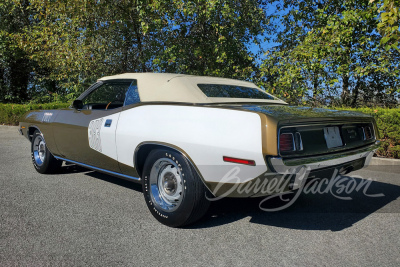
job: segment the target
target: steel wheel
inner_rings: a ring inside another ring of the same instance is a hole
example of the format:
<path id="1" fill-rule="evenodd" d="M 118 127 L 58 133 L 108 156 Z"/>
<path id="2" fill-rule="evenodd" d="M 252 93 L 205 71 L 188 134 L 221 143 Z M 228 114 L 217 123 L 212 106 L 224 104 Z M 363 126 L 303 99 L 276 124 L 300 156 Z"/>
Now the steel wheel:
<path id="1" fill-rule="evenodd" d="M 46 145 L 45 141 L 42 136 L 43 135 L 36 135 L 36 136 L 33 142 L 33 155 L 35 162 L 38 166 L 42 166 L 45 161 L 46 155 Z"/>
<path id="2" fill-rule="evenodd" d="M 57 171 L 61 167 L 62 161 L 55 159 L 48 149 L 44 138 L 42 134 L 37 130 L 33 134 L 32 138 L 31 149 L 31 154 L 32 162 L 36 170 L 40 173 L 53 173 Z"/>
<path id="3" fill-rule="evenodd" d="M 201 218 L 205 213 L 209 206 L 209 202 L 205 197 L 207 190 L 200 178 L 188 160 L 180 153 L 173 150 L 159 148 L 150 152 L 146 159 L 141 177 L 143 179 L 142 185 L 145 201 L 150 211 L 157 220 L 166 225 L 173 227 L 181 227 L 193 223 Z"/>
<path id="4" fill-rule="evenodd" d="M 168 158 L 161 158 L 154 163 L 150 173 L 150 195 L 153 202 L 156 206 L 162 210 L 169 212 L 176 210 L 180 205 L 182 201 L 184 192 L 182 183 L 183 183 L 182 175 L 180 168 L 175 162 Z"/>

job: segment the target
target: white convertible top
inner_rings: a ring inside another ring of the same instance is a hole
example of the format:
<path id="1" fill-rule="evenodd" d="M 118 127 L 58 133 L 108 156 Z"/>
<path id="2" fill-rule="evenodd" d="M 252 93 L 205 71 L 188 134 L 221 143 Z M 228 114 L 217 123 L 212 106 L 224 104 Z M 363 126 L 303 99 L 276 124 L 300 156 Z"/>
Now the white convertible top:
<path id="1" fill-rule="evenodd" d="M 254 84 L 250 82 L 224 78 L 178 74 L 162 73 L 126 73 L 124 74 L 104 77 L 98 80 L 100 81 L 122 79 L 136 79 L 137 81 L 139 94 L 141 102 L 151 102 L 155 101 L 170 102 L 201 103 L 246 102 L 261 102 L 285 104 L 285 102 L 275 97 L 274 100 L 264 99 L 235 98 L 219 97 L 207 97 L 196 84 L 215 84 L 234 85 L 255 88 L 263 92 L 265 92 Z"/>

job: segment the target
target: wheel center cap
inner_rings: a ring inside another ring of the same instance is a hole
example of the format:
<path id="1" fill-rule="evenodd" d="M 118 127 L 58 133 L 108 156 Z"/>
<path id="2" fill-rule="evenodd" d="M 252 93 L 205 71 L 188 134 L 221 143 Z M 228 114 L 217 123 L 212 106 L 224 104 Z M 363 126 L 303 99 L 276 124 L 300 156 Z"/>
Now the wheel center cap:
<path id="1" fill-rule="evenodd" d="M 163 186 L 164 190 L 168 195 L 172 195 L 176 192 L 177 186 L 177 181 L 174 174 L 170 172 L 168 172 L 164 175 L 163 180 Z"/>
<path id="2" fill-rule="evenodd" d="M 41 141 L 39 144 L 38 148 L 39 156 L 42 160 L 44 157 L 45 150 L 45 146 L 43 142 Z"/>

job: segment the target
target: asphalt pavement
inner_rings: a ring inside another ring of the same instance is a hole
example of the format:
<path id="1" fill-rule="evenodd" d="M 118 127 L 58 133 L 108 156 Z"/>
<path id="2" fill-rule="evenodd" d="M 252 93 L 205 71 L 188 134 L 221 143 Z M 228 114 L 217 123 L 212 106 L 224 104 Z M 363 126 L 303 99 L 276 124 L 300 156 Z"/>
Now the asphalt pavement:
<path id="1" fill-rule="evenodd" d="M 17 133 L 17 127 L 0 126 L 0 266 L 303 266 L 400 266 L 400 172 L 372 167 L 351 173 L 342 183 L 329 193 L 302 192 L 289 208 L 276 212 L 267 212 L 260 209 L 258 204 L 264 199 L 225 199 L 213 202 L 205 218 L 196 224 L 182 229 L 169 228 L 161 224 L 152 217 L 145 204 L 140 185 L 71 165 L 65 166 L 59 174 L 43 175 L 36 172 L 31 163 L 29 142 Z"/>

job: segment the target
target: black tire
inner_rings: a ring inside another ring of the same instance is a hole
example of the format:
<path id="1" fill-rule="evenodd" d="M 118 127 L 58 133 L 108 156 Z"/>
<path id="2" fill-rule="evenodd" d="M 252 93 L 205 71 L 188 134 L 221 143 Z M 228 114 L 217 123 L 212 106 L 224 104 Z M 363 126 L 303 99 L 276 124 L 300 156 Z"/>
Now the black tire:
<path id="1" fill-rule="evenodd" d="M 37 129 L 32 136 L 31 151 L 31 156 L 33 164 L 35 168 L 39 173 L 46 174 L 54 173 L 58 171 L 61 167 L 62 161 L 55 159 L 48 149 L 42 134 Z"/>
<path id="2" fill-rule="evenodd" d="M 209 206 L 209 202 L 206 198 L 206 194 L 207 190 L 197 173 L 190 164 L 186 158 L 176 151 L 165 149 L 158 149 L 152 151 L 147 158 L 144 165 L 142 176 L 143 180 L 142 184 L 145 201 L 150 211 L 157 220 L 165 225 L 172 227 L 182 227 L 194 223 L 204 216 Z"/>

